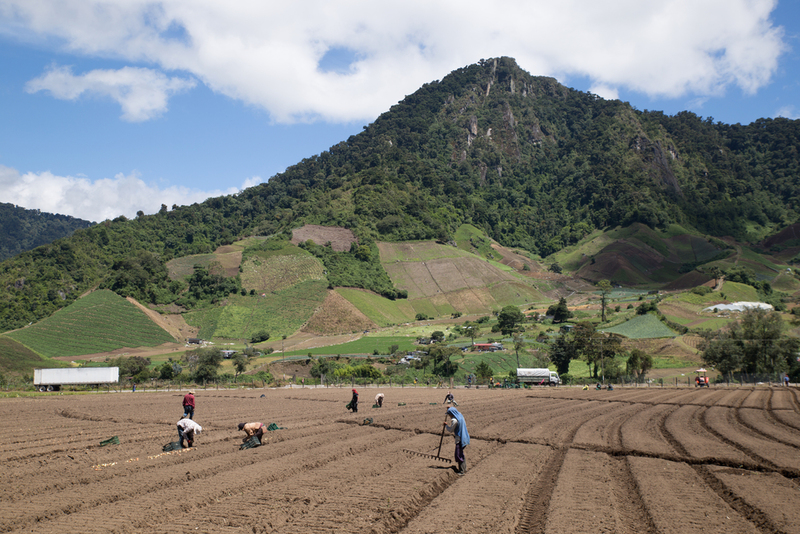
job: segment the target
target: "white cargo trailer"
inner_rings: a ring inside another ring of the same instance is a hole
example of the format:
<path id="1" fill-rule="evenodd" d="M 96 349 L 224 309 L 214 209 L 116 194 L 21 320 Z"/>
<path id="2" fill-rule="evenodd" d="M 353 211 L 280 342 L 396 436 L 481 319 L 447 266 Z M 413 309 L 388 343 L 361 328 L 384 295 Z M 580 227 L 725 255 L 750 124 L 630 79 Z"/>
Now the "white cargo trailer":
<path id="1" fill-rule="evenodd" d="M 41 391 L 58 391 L 63 385 L 91 385 L 98 386 L 101 384 L 118 383 L 119 379 L 119 367 L 83 367 L 79 368 L 60 368 L 38 369 L 34 369 L 34 386 Z"/>
<path id="2" fill-rule="evenodd" d="M 557 372 L 544 368 L 517 368 L 517 380 L 519 384 L 542 385 L 546 385 L 555 386 L 561 383 Z"/>

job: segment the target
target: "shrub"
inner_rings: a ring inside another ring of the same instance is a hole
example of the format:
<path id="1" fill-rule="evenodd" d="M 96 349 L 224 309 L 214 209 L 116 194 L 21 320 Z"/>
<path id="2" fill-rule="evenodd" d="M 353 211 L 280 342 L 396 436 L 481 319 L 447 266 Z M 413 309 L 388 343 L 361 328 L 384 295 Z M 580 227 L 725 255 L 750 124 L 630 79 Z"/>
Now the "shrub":
<path id="1" fill-rule="evenodd" d="M 256 343 L 262 342 L 267 340 L 271 337 L 270 336 L 269 332 L 262 330 L 263 331 L 256 332 L 251 338 L 251 343 L 255 344 Z"/>
<path id="2" fill-rule="evenodd" d="M 712 289 L 706 286 L 697 286 L 691 290 L 691 293 L 698 295 L 702 295 L 700 296 L 706 295 L 712 292 Z"/>

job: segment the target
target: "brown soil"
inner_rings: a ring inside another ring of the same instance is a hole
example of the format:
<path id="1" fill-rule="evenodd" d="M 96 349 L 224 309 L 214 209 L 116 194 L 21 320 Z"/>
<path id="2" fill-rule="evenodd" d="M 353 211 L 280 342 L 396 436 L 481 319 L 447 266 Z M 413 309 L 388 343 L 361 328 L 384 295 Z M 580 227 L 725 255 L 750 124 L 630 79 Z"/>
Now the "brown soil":
<path id="1" fill-rule="evenodd" d="M 510 249 L 495 243 L 492 243 L 491 247 L 500 255 L 500 263 L 508 266 L 523 274 L 533 272 L 542 272 L 544 269 L 539 263 L 524 256 Z M 531 270 L 527 271 L 523 271 L 525 264 Z"/>
<path id="2" fill-rule="evenodd" d="M 197 327 L 193 327 L 187 324 L 183 316 L 178 314 L 161 314 L 141 304 L 135 299 L 127 296 L 127 300 L 136 306 L 141 310 L 154 322 L 160 327 L 166 331 L 178 342 L 184 342 L 191 337 L 197 337 L 199 330 Z"/>
<path id="3" fill-rule="evenodd" d="M 302 329 L 303 332 L 322 335 L 359 332 L 376 328 L 376 324 L 343 297 L 331 289 L 324 302 Z"/>
<path id="4" fill-rule="evenodd" d="M 345 251 L 349 251 L 352 243 L 357 241 L 357 239 L 351 230 L 339 227 L 331 227 L 316 225 L 306 225 L 293 231 L 291 243 L 298 244 L 307 240 L 311 240 L 318 245 L 324 245 L 330 241 L 333 250 L 341 252 Z"/>
<path id="5" fill-rule="evenodd" d="M 0 402 L 0 416 L 4 424 L 1 446 L 0 532 L 204 532 L 249 533 L 366 532 L 373 533 L 492 532 L 673 532 L 796 532 L 800 519 L 800 406 L 795 388 L 622 388 L 612 392 L 569 388 L 522 390 L 456 389 L 454 394 L 470 430 L 466 476 L 458 476 L 450 463 L 432 458 L 439 452 L 444 390 L 430 388 L 382 388 L 386 396 L 383 409 L 371 408 L 377 388 L 362 388 L 358 414 L 344 410 L 351 396 L 349 387 L 246 390 L 196 390 L 196 419 L 204 428 L 194 448 L 163 454 L 161 446 L 177 439 L 175 424 L 180 416 L 182 392 L 118 392 L 5 399 Z M 235 424 L 250 421 L 276 424 L 284 429 L 265 433 L 262 447 L 239 451 L 242 435 Z M 446 435 L 440 457 L 452 457 L 453 439 Z M 120 443 L 103 446 L 99 442 L 118 435 Z"/>

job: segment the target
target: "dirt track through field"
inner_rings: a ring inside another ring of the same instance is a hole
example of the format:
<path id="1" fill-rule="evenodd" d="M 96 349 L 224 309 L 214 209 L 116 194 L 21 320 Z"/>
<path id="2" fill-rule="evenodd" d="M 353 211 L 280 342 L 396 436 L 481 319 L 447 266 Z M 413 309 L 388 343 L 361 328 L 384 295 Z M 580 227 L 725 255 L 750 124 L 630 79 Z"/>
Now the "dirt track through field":
<path id="1" fill-rule="evenodd" d="M 129 392 L 8 399 L 0 401 L 4 429 L 0 443 L 0 532 L 156 532 L 289 533 L 330 532 L 402 533 L 464 532 L 537 533 L 800 532 L 800 398 L 793 388 L 648 388 L 587 391 L 571 388 L 519 390 L 458 389 L 454 391 L 472 439 L 465 452 L 469 471 L 460 477 L 451 464 L 405 453 L 404 449 L 436 455 L 444 416 L 443 389 L 387 388 L 383 409 L 371 408 L 377 388 L 362 388 L 359 413 L 346 411 L 350 388 L 318 388 L 267 390 L 198 390 L 196 419 L 204 428 L 193 448 L 164 454 L 160 447 L 178 438 L 175 425 L 181 413 L 181 392 Z M 262 447 L 241 451 L 237 422 L 275 423 L 284 429 L 265 433 Z M 453 457 L 453 437 L 446 435 L 441 455 Z M 100 442 L 116 435 L 121 443 L 100 447 Z"/>

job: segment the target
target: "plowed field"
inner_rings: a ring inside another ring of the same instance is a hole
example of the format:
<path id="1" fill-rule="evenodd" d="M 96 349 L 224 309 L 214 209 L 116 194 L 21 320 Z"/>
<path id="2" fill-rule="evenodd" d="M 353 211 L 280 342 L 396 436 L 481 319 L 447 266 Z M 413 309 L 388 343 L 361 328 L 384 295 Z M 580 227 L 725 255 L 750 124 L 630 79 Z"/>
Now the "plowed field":
<path id="1" fill-rule="evenodd" d="M 414 533 L 469 532 L 597 533 L 800 532 L 800 396 L 794 388 L 581 390 L 569 388 L 522 390 L 459 389 L 454 392 L 472 439 L 465 451 L 469 471 L 460 477 L 449 463 L 425 456 L 438 454 L 444 410 L 442 389 L 390 388 L 382 409 L 371 408 L 375 388 L 362 389 L 359 413 L 346 412 L 350 389 L 198 390 L 195 418 L 204 428 L 193 448 L 163 454 L 161 446 L 177 439 L 175 425 L 181 413 L 181 392 L 122 392 L 0 400 L 3 431 L 0 435 L 0 532 L 89 533 L 126 532 L 302 533 L 317 532 Z M 265 433 L 262 447 L 241 451 L 237 422 L 275 423 L 284 429 Z M 445 435 L 440 456 L 452 458 L 453 438 Z M 119 436 L 120 444 L 99 445 L 111 436 Z"/>

